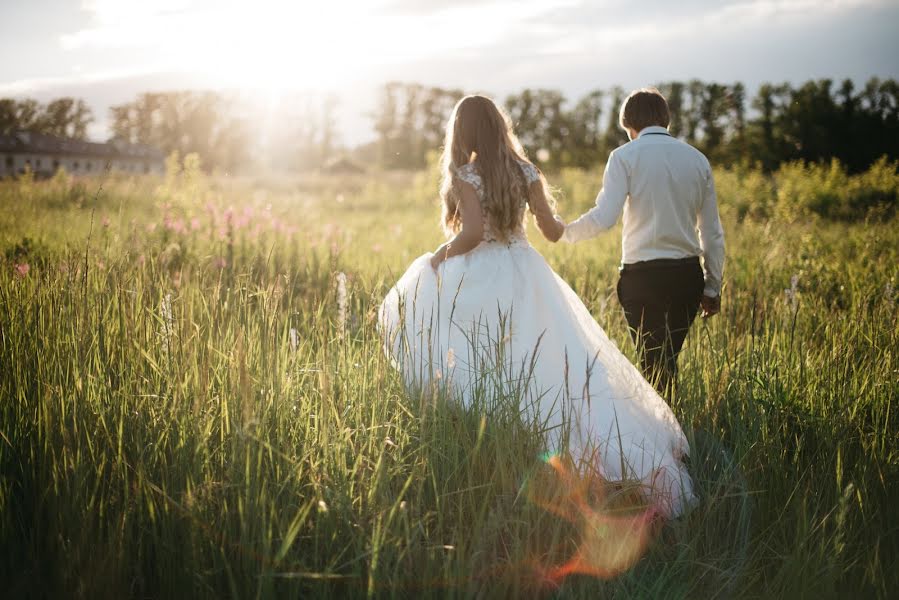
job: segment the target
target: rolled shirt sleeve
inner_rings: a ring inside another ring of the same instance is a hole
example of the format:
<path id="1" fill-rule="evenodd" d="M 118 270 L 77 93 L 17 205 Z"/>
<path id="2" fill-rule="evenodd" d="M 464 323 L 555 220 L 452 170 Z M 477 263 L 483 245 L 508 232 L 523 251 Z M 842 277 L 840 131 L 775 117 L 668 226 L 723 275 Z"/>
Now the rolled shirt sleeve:
<path id="1" fill-rule="evenodd" d="M 709 166 L 706 177 L 706 183 L 697 222 L 700 245 L 702 249 L 703 267 L 705 279 L 704 295 L 712 297 L 720 295 L 722 282 L 725 248 L 724 243 L 724 234 L 719 215 L 713 175 Z"/>
<path id="2" fill-rule="evenodd" d="M 613 227 L 619 218 L 628 195 L 628 175 L 624 163 L 618 154 L 614 150 L 610 155 L 605 168 L 602 188 L 596 198 L 596 206 L 585 213 L 576 220 L 568 224 L 561 239 L 571 243 L 594 237 L 600 233 Z"/>

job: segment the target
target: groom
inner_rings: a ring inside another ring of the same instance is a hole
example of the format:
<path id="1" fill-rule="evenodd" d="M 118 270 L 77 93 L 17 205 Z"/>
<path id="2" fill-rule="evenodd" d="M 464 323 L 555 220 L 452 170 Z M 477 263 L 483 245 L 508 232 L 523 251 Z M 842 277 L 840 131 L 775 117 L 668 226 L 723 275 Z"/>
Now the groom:
<path id="1" fill-rule="evenodd" d="M 617 293 L 633 338 L 640 351 L 643 373 L 662 394 L 671 398 L 677 373 L 676 360 L 699 306 L 704 318 L 719 313 L 724 251 L 724 238 L 718 212 L 711 167 L 705 156 L 693 147 L 671 136 L 668 131 L 670 115 L 666 100 L 658 90 L 649 87 L 631 93 L 620 108 L 619 123 L 627 132 L 631 141 L 613 151 L 609 157 L 595 207 L 567 226 L 561 239 L 571 242 L 592 238 L 615 225 L 623 210 L 622 258 Z"/>

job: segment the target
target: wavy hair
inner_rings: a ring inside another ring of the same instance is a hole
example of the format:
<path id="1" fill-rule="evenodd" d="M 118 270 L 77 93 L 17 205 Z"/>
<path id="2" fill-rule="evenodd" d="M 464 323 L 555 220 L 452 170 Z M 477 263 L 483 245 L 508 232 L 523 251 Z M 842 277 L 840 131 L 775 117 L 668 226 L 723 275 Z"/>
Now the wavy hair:
<path id="1" fill-rule="evenodd" d="M 456 104 L 447 125 L 441 164 L 442 178 L 440 190 L 443 229 L 448 236 L 457 233 L 461 227 L 461 216 L 459 212 L 460 193 L 456 171 L 465 165 L 474 162 L 483 183 L 483 196 L 481 204 L 489 224 L 496 236 L 505 241 L 514 230 L 521 228 L 525 212 L 521 200 L 528 197 L 528 185 L 519 161 L 529 162 L 507 114 L 490 99 L 479 95 L 471 95 L 463 98 Z M 548 186 L 541 173 L 540 177 L 548 200 L 553 202 Z"/>

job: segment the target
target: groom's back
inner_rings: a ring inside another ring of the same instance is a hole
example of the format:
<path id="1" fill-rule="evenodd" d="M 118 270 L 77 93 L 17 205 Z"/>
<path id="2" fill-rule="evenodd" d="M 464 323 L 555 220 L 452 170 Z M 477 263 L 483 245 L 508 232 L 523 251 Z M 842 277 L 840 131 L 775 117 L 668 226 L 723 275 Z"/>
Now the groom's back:
<path id="1" fill-rule="evenodd" d="M 662 127 L 649 127 L 641 131 L 638 138 L 614 151 L 628 175 L 628 198 L 623 212 L 624 237 L 624 262 L 636 262 L 663 257 L 686 257 L 702 254 L 697 232 L 698 216 L 704 199 L 712 188 L 711 168 L 705 156 L 693 147 L 673 137 Z"/>

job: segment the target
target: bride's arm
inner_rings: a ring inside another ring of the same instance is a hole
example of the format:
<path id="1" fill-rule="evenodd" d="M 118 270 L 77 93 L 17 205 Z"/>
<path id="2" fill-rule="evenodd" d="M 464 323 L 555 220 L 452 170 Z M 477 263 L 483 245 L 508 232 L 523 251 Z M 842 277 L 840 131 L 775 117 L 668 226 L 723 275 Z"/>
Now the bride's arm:
<path id="1" fill-rule="evenodd" d="M 562 236 L 565 230 L 565 225 L 553 212 L 546 197 L 545 191 L 542 179 L 538 179 L 529 185 L 529 204 L 531 212 L 534 214 L 538 228 L 547 240 L 554 242 L 558 241 Z"/>
<path id="2" fill-rule="evenodd" d="M 445 259 L 466 253 L 475 248 L 483 239 L 483 222 L 480 203 L 473 185 L 460 181 L 455 184 L 460 186 L 461 198 L 459 204 L 461 220 L 461 229 L 452 239 L 438 248 L 431 260 L 431 265 L 436 269 Z"/>

